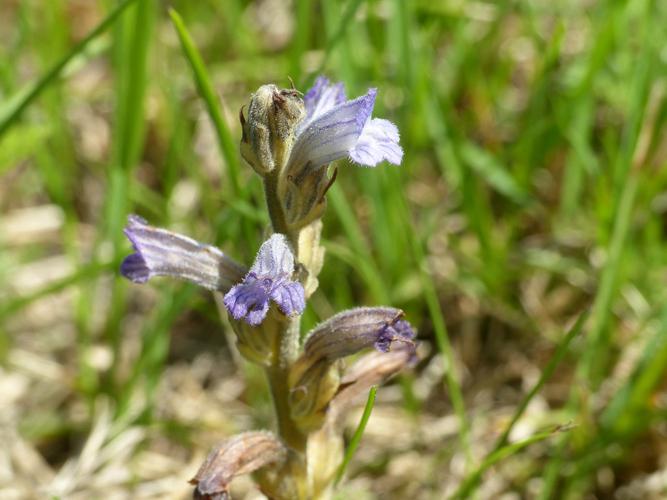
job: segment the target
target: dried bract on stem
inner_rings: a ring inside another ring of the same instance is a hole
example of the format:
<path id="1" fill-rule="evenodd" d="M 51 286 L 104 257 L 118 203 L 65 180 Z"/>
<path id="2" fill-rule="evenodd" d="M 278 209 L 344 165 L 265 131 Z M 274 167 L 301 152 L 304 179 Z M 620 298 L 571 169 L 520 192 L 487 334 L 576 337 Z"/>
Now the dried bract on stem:
<path id="1" fill-rule="evenodd" d="M 252 472 L 269 464 L 274 464 L 284 460 L 286 456 L 286 449 L 274 435 L 268 432 L 260 431 L 240 434 L 222 442 L 211 451 L 197 473 L 189 482 L 195 485 L 194 498 L 205 500 L 220 500 L 228 498 L 229 494 L 228 490 L 229 484 L 234 477 Z"/>

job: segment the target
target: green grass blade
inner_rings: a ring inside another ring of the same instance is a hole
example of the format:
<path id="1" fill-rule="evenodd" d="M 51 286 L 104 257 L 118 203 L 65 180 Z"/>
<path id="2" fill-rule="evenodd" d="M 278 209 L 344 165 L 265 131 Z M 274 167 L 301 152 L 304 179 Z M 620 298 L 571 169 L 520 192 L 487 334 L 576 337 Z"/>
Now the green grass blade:
<path id="1" fill-rule="evenodd" d="M 338 484 L 342 478 L 347 467 L 354 455 L 359 445 L 369 419 L 374 405 L 377 390 L 377 386 L 371 386 L 366 404 L 359 423 L 348 446 L 343 460 L 337 473 L 334 484 Z"/>
<path id="2" fill-rule="evenodd" d="M 317 75 L 323 72 L 326 68 L 330 59 L 333 50 L 345 35 L 347 29 L 352 22 L 357 12 L 364 0 L 350 0 L 347 5 L 345 10 L 336 29 L 328 39 L 326 44 L 324 56 L 317 70 L 313 72 L 313 75 Z"/>
<path id="3" fill-rule="evenodd" d="M 116 39 L 114 61 L 118 84 L 117 93 L 114 148 L 111 162 L 113 168 L 119 167 L 127 172 L 133 169 L 141 156 L 145 132 L 144 103 L 147 85 L 147 71 L 149 50 L 156 13 L 156 4 L 154 0 L 141 0 L 115 28 Z"/>
<path id="4" fill-rule="evenodd" d="M 122 231 L 130 207 L 129 198 L 129 186 L 133 172 L 139 163 L 143 153 L 145 138 L 145 123 L 144 104 L 148 82 L 147 71 L 153 27 L 157 13 L 157 2 L 153 0 L 140 0 L 114 30 L 114 55 L 116 90 L 116 108 L 111 159 L 107 172 L 108 191 L 105 201 L 104 230 L 98 233 L 97 247 L 107 241 L 113 242 L 114 261 L 120 261 L 126 248 L 125 238 Z M 114 360 L 119 358 L 122 345 L 122 321 L 125 315 L 126 282 L 117 278 L 112 285 L 109 311 L 104 328 L 105 337 L 111 346 Z M 122 381 L 117 378 L 118 363 L 113 363 L 111 379 L 114 383 L 115 397 L 124 390 Z M 87 307 L 90 294 L 80 294 L 81 308 Z"/>
<path id="5" fill-rule="evenodd" d="M 495 451 L 488 456 L 481 463 L 473 473 L 467 477 L 458 489 L 450 497 L 450 499 L 468 499 L 484 473 L 491 467 L 504 459 L 517 453 L 527 447 L 533 444 L 547 439 L 559 433 L 569 430 L 571 426 L 560 426 L 555 429 L 549 431 L 538 433 L 530 437 L 503 447 Z"/>
<path id="6" fill-rule="evenodd" d="M 329 201 L 340 220 L 349 242 L 356 254 L 356 265 L 360 270 L 361 275 L 366 279 L 366 284 L 370 289 L 374 299 L 379 303 L 389 303 L 389 296 L 386 285 L 373 259 L 369 248 L 364 237 L 364 232 L 359 223 L 340 185 L 334 185 L 328 194 Z"/>
<path id="7" fill-rule="evenodd" d="M 463 143 L 460 147 L 460 151 L 461 159 L 481 178 L 493 188 L 513 201 L 518 204 L 522 204 L 527 201 L 528 195 L 521 185 L 517 182 L 504 165 L 492 155 L 473 143 L 468 141 Z"/>
<path id="8" fill-rule="evenodd" d="M 600 380 L 602 370 L 606 361 L 608 328 L 611 317 L 612 303 L 619 286 L 618 282 L 621 269 L 623 256 L 628 234 L 637 191 L 637 178 L 631 175 L 627 180 L 620 198 L 619 206 L 613 229 L 609 250 L 608 260 L 603 270 L 600 281 L 599 289 L 596 295 L 591 314 L 592 323 L 589 338 L 589 345 L 582 360 L 582 373 L 583 379 L 591 382 L 595 388 Z"/>
<path id="9" fill-rule="evenodd" d="M 311 18 L 312 2 L 309 0 L 296 0 L 295 4 L 296 16 L 296 30 L 292 41 L 290 53 L 290 76 L 296 81 L 301 81 L 301 77 L 302 67 L 301 68 L 303 54 L 306 52 L 308 39 L 311 29 Z"/>
<path id="10" fill-rule="evenodd" d="M 60 292 L 68 287 L 77 285 L 83 282 L 99 277 L 102 273 L 107 272 L 111 269 L 117 266 L 113 263 L 95 263 L 81 268 L 70 275 L 50 283 L 28 295 L 13 298 L 13 299 L 0 304 L 0 322 L 5 320 L 12 315 L 17 313 L 32 303 L 38 300 Z"/>
<path id="11" fill-rule="evenodd" d="M 514 426 L 521 417 L 531 401 L 553 374 L 555 370 L 559 365 L 567 352 L 572 341 L 579 335 L 588 316 L 588 310 L 579 316 L 576 322 L 560 342 L 555 352 L 543 370 L 537 382 L 524 398 L 518 406 L 510 422 L 505 430 L 499 438 L 493 448 L 492 453 L 497 452 L 500 448 L 504 447 Z"/>
<path id="12" fill-rule="evenodd" d="M 400 193 L 396 201 L 401 203 L 403 208 L 401 212 L 405 218 L 402 225 L 407 233 L 406 237 L 410 241 L 414 260 L 417 266 L 425 300 L 432 323 L 436 344 L 442 356 L 444 368 L 444 381 L 449 393 L 449 397 L 460 425 L 460 441 L 468 463 L 472 461 L 472 452 L 470 438 L 470 429 L 468 420 L 466 416 L 465 404 L 460 382 L 456 373 L 454 354 L 443 312 L 439 299 L 437 289 L 430 270 L 427 265 L 427 261 L 422 241 L 416 232 L 415 225 L 410 219 L 410 213 L 404 193 Z"/>
<path id="13" fill-rule="evenodd" d="M 169 9 L 169 14 L 176 30 L 184 53 L 191 67 L 199 93 L 205 103 L 207 111 L 215 127 L 217 141 L 222 155 L 228 167 L 231 184 L 231 196 L 243 192 L 240 182 L 240 164 L 237 158 L 237 146 L 223 117 L 217 97 L 202 58 L 180 16 L 174 9 Z"/>
<path id="14" fill-rule="evenodd" d="M 83 39 L 67 54 L 59 61 L 38 80 L 30 84 L 15 95 L 0 109 L 0 139 L 12 124 L 19 118 L 22 113 L 30 104 L 53 81 L 60 76 L 67 64 L 76 56 L 80 54 L 85 50 L 89 43 L 107 30 L 129 6 L 138 0 L 126 0 L 121 3 L 94 29 Z"/>

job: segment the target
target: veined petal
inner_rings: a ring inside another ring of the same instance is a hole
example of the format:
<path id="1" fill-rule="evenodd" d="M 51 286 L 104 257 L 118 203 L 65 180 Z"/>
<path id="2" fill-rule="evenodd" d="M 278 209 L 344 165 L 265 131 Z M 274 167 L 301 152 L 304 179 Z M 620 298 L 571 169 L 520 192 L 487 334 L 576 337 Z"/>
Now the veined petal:
<path id="1" fill-rule="evenodd" d="M 224 304 L 234 319 L 238 320 L 245 318 L 248 323 L 254 326 L 259 325 L 268 312 L 269 304 L 269 288 L 271 285 L 271 279 L 267 285 L 260 280 L 250 278 L 246 278 L 243 283 L 234 286 L 224 297 Z"/>
<path id="2" fill-rule="evenodd" d="M 367 94 L 358 98 L 336 106 L 312 121 L 304 128 L 298 136 L 292 150 L 286 169 L 288 175 L 297 178 L 304 168 L 316 168 L 347 156 L 358 140 L 366 123 L 371 115 L 377 91 L 376 89 L 370 89 Z"/>
<path id="3" fill-rule="evenodd" d="M 277 304 L 279 308 L 285 315 L 300 314 L 305 310 L 305 301 L 304 290 L 301 284 L 297 282 L 288 281 L 278 284 L 271 292 L 271 299 Z"/>
<path id="4" fill-rule="evenodd" d="M 307 336 L 302 354 L 291 367 L 288 378 L 288 385 L 290 389 L 290 406 L 293 417 L 305 417 L 326 407 L 339 389 L 340 375 L 337 365 L 338 360 L 373 346 L 385 356 L 390 356 L 397 350 L 415 353 L 415 333 L 410 324 L 402 318 L 403 312 L 398 309 L 387 307 L 360 307 L 339 313 L 319 325 Z"/>
<path id="5" fill-rule="evenodd" d="M 255 261 L 250 270 L 250 272 L 258 276 L 278 277 L 283 276 L 291 276 L 294 270 L 294 257 L 285 236 L 277 233 L 273 235 L 265 242 L 261 245 Z"/>
<path id="6" fill-rule="evenodd" d="M 143 219 L 135 215 L 130 215 L 124 231 L 136 252 L 125 258 L 121 265 L 121 274 L 135 283 L 144 283 L 154 276 L 169 276 L 192 282 L 210 290 L 226 291 L 243 276 L 246 269 L 215 247 L 200 243 L 189 237 L 163 229 L 151 226 Z"/>
<path id="7" fill-rule="evenodd" d="M 297 134 L 303 130 L 315 119 L 323 115 L 323 114 L 346 101 L 344 85 L 342 82 L 331 84 L 329 80 L 323 76 L 319 76 L 312 87 L 307 92 L 304 97 L 304 101 L 306 113 L 306 118 L 298 125 Z"/>
<path id="8" fill-rule="evenodd" d="M 369 121 L 364 128 L 356 144 L 350 151 L 349 155 L 352 160 L 362 165 L 370 166 L 374 166 L 385 160 L 396 165 L 400 165 L 403 155 L 403 151 L 399 144 L 399 135 L 397 127 L 388 120 L 375 118 Z"/>

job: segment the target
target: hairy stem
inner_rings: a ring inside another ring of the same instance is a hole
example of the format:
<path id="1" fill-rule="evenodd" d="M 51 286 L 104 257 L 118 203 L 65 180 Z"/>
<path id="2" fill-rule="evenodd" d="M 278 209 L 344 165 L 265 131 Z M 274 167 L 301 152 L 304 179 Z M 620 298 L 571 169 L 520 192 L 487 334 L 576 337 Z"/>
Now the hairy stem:
<path id="1" fill-rule="evenodd" d="M 284 211 L 280 202 L 278 195 L 278 180 L 279 176 L 278 169 L 275 169 L 264 176 L 264 184 L 265 196 L 273 230 L 274 232 L 283 234 L 289 237 L 289 230 Z"/>
<path id="2" fill-rule="evenodd" d="M 300 431 L 296 426 L 290 415 L 289 402 L 288 403 L 289 391 L 287 381 L 288 369 L 273 365 L 267 372 L 277 418 L 278 428 L 278 433 L 287 446 L 298 452 L 304 452 L 305 450 L 307 436 Z"/>
<path id="3" fill-rule="evenodd" d="M 300 323 L 300 316 L 289 319 L 275 348 L 275 353 L 271 367 L 267 369 L 267 373 L 272 395 L 278 423 L 278 433 L 288 446 L 297 451 L 304 452 L 307 438 L 296 426 L 290 415 L 288 378 L 289 368 L 298 356 Z M 267 206 L 271 221 L 273 232 L 285 234 L 296 250 L 298 243 L 298 235 L 290 234 L 284 211 L 278 196 L 278 168 L 264 177 L 264 187 Z"/>

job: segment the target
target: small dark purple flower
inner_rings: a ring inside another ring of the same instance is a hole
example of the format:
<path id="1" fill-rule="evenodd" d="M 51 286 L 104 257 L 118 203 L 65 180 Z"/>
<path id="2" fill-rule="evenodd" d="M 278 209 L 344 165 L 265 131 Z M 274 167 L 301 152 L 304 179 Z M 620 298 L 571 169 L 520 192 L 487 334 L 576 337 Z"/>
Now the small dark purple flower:
<path id="1" fill-rule="evenodd" d="M 285 315 L 301 314 L 305 307 L 304 289 L 300 283 L 291 280 L 294 269 L 294 257 L 285 236 L 281 234 L 274 234 L 261 246 L 254 263 L 241 283 L 234 286 L 224 297 L 224 303 L 229 312 L 235 320 L 243 319 L 249 324 L 253 326 L 259 325 L 265 318 L 269 309 L 269 304 L 272 299 Z"/>
<path id="2" fill-rule="evenodd" d="M 321 359 L 326 359 L 332 361 L 355 353 L 365 348 L 372 347 L 382 352 L 389 352 L 394 345 L 408 346 L 413 350 L 415 345 L 414 339 L 416 335 L 410 323 L 402 318 L 404 314 L 401 310 L 389 307 L 360 307 L 340 312 L 316 327 L 313 331 L 308 334 L 304 347 L 304 358 L 312 363 Z"/>
<path id="3" fill-rule="evenodd" d="M 151 226 L 143 219 L 135 215 L 130 215 L 124 232 L 132 244 L 135 252 L 124 259 L 121 265 L 121 275 L 136 283 L 144 283 L 154 276 L 169 276 L 189 281 L 210 290 L 226 291 L 243 276 L 246 269 L 215 247 L 198 242 L 186 236 L 163 229 Z"/>
<path id="4" fill-rule="evenodd" d="M 389 352 L 394 342 L 410 345 L 414 343 L 415 332 L 408 321 L 401 319 L 396 319 L 395 321 L 388 323 L 381 328 L 375 341 L 374 346 L 379 352 Z"/>
<path id="5" fill-rule="evenodd" d="M 298 126 L 296 139 L 292 149 L 286 170 L 289 176 L 296 178 L 303 174 L 304 169 L 316 169 L 333 161 L 346 157 L 361 165 L 374 166 L 384 160 L 394 164 L 400 164 L 403 152 L 399 144 L 399 134 L 395 125 L 384 119 L 371 118 L 377 90 L 371 87 L 366 95 L 347 101 L 342 83 L 332 84 L 324 77 L 319 77 L 304 98 L 306 117 Z"/>
<path id="6" fill-rule="evenodd" d="M 303 353 L 291 367 L 288 379 L 290 390 L 290 408 L 292 416 L 296 418 L 304 418 L 319 412 L 328 405 L 340 388 L 340 367 L 339 360 L 374 346 L 380 357 L 387 357 L 387 363 L 382 363 L 369 374 L 377 381 L 414 356 L 416 345 L 414 340 L 416 335 L 412 327 L 403 317 L 403 311 L 389 307 L 360 307 L 338 313 L 319 325 L 309 333 L 305 341 Z M 396 352 L 402 353 L 398 358 Z"/>

